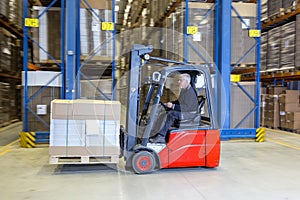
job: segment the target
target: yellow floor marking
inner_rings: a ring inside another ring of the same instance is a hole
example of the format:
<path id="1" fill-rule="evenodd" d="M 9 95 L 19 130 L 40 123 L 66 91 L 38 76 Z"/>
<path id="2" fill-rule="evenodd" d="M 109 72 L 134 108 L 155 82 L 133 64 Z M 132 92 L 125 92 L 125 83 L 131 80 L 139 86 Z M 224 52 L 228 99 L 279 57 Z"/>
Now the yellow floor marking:
<path id="1" fill-rule="evenodd" d="M 6 150 L 0 153 L 0 157 L 6 154 L 12 150 L 9 149 L 7 150 Z"/>
<path id="2" fill-rule="evenodd" d="M 267 134 L 272 134 L 272 132 L 278 133 L 283 135 L 287 135 L 291 136 L 298 137 L 300 138 L 300 135 L 296 133 L 293 133 L 279 130 L 275 129 L 267 129 L 265 130 L 270 132 Z"/>
<path id="3" fill-rule="evenodd" d="M 276 140 L 268 138 L 266 139 L 269 140 L 277 144 L 288 147 L 293 149 L 300 150 L 300 147 L 298 146 L 293 145 L 285 142 L 283 142 Z"/>
<path id="4" fill-rule="evenodd" d="M 0 152 L 1 151 L 10 146 L 20 141 L 19 140 L 19 139 L 16 140 L 0 148 Z"/>

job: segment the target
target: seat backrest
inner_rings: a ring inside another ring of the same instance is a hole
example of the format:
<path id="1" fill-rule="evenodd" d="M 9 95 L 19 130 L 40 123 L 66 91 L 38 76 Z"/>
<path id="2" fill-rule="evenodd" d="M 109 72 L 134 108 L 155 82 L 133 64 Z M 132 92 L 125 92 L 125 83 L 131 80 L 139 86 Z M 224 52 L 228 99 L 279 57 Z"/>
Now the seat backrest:
<path id="1" fill-rule="evenodd" d="M 205 103 L 206 98 L 205 97 L 201 95 L 202 96 L 198 96 L 198 113 L 201 113 L 201 109 L 202 109 Z"/>

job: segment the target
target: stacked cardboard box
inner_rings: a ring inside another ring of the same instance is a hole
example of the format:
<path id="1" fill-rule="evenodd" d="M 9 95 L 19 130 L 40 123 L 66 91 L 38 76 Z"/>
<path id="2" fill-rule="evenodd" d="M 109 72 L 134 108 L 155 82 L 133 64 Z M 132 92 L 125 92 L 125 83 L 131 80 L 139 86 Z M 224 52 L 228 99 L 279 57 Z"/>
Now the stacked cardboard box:
<path id="1" fill-rule="evenodd" d="M 88 81 L 84 80 L 81 81 L 81 98 L 88 99 L 103 100 L 112 98 L 112 79 L 100 79 L 96 80 L 92 80 Z"/>
<path id="2" fill-rule="evenodd" d="M 268 0 L 261 0 L 261 21 L 263 21 L 267 19 L 268 19 Z"/>
<path id="3" fill-rule="evenodd" d="M 17 103 L 17 99 L 21 97 L 19 95 L 18 97 L 17 88 L 17 81 L 13 80 L 11 80 L 9 84 L 10 84 L 9 98 L 10 106 L 9 104 L 10 114 L 10 121 L 14 121 L 19 120 L 19 117 L 20 107 Z"/>
<path id="4" fill-rule="evenodd" d="M 300 128 L 300 112 L 287 112 L 286 117 L 286 128 L 292 130 L 299 130 Z"/>
<path id="5" fill-rule="evenodd" d="M 299 115 L 298 112 L 300 112 L 299 95 L 299 91 L 297 90 L 286 90 L 284 93 L 279 95 L 280 115 L 281 121 L 281 125 L 279 125 L 283 128 L 291 129 L 293 130 L 300 129 L 300 127 L 298 127 L 300 123 L 297 120 Z"/>
<path id="6" fill-rule="evenodd" d="M 267 65 L 267 69 L 281 68 L 280 67 L 280 55 L 281 37 L 280 38 L 281 31 L 281 27 L 278 27 L 268 31 L 268 52 Z"/>
<path id="7" fill-rule="evenodd" d="M 284 92 L 287 88 L 288 87 L 278 86 L 271 86 L 267 88 L 267 94 L 274 95 L 279 95 Z"/>
<path id="8" fill-rule="evenodd" d="M 0 72 L 10 73 L 11 71 L 11 65 L 12 51 L 11 47 L 12 41 L 12 36 L 10 32 L 9 32 L 5 29 L 1 27 L 0 28 Z"/>
<path id="9" fill-rule="evenodd" d="M 81 55 L 85 56 L 89 55 L 92 51 L 96 50 L 97 51 L 96 56 L 105 55 L 112 55 L 112 42 L 108 42 L 110 35 L 105 31 L 100 31 L 100 26 L 99 19 L 95 18 L 95 12 L 102 20 L 107 21 L 111 21 L 112 19 L 111 18 L 112 14 L 110 10 L 103 10 L 93 9 L 93 13 L 88 9 L 80 9 L 80 22 L 81 30 L 80 34 L 81 44 Z M 104 44 L 105 44 L 105 46 L 100 46 Z M 106 44 L 107 41 L 108 43 Z"/>
<path id="10" fill-rule="evenodd" d="M 112 15 L 111 10 L 103 10 L 93 9 L 93 10 L 81 8 L 80 11 L 80 44 L 81 56 L 85 57 L 92 54 L 95 56 L 111 56 L 112 54 L 113 43 L 108 39 L 111 39 L 111 35 L 109 32 L 101 30 L 101 26 L 100 19 L 98 19 L 94 13 L 95 13 L 104 21 L 112 21 L 111 17 Z M 34 38 L 54 59 L 61 60 L 61 54 L 60 50 L 61 46 L 61 32 L 60 28 L 61 24 L 61 17 L 59 8 L 50 8 L 45 14 L 40 17 L 40 25 L 38 29 L 32 29 Z M 35 62 L 45 61 L 46 60 L 51 59 L 51 57 L 36 45 L 34 45 L 34 56 Z M 32 17 L 36 17 L 43 12 L 47 8 L 43 7 L 35 7 L 33 12 Z"/>
<path id="11" fill-rule="evenodd" d="M 268 13 L 269 17 L 273 16 L 279 12 L 280 10 L 281 7 L 282 9 L 282 0 L 269 0 L 268 3 Z"/>
<path id="12" fill-rule="evenodd" d="M 280 117 L 279 102 L 278 100 L 281 93 L 286 90 L 286 87 L 278 86 L 272 86 L 267 88 L 267 93 L 265 96 L 264 110 L 263 117 L 263 122 L 264 126 L 274 128 L 278 128 L 280 125 Z"/>
<path id="13" fill-rule="evenodd" d="M 281 42 L 280 61 L 281 65 L 280 66 L 281 68 L 294 67 L 295 65 L 295 33 L 296 35 L 295 28 L 295 21 L 286 24 L 282 26 L 281 31 Z"/>
<path id="14" fill-rule="evenodd" d="M 266 98 L 267 94 L 263 93 L 261 93 L 261 97 L 260 102 L 261 102 L 260 107 L 260 124 L 261 126 L 265 126 L 265 114 L 266 102 Z"/>
<path id="15" fill-rule="evenodd" d="M 9 83 L 0 82 L 0 125 L 1 127 L 9 124 L 10 122 L 10 92 L 10 87 Z"/>
<path id="16" fill-rule="evenodd" d="M 232 40 L 231 59 L 231 63 L 234 64 L 241 62 L 238 64 L 255 64 L 256 62 L 256 49 L 255 49 L 251 52 L 245 57 L 245 56 L 248 52 L 256 43 L 255 39 L 249 37 L 248 29 L 246 28 L 250 27 L 250 29 L 256 27 L 256 20 L 257 16 L 256 11 L 256 4 L 250 3 L 233 3 L 232 6 L 239 12 L 243 19 L 246 24 L 246 25 L 240 20 L 238 16 L 236 16 L 235 12 L 232 12 L 232 29 L 231 36 Z"/>
<path id="17" fill-rule="evenodd" d="M 2 0 L 0 3 L 0 14 L 1 18 L 9 21 L 10 23 L 19 28 L 22 28 L 23 10 L 23 0 Z"/>
<path id="18" fill-rule="evenodd" d="M 119 139 L 120 117 L 121 108 L 120 107 L 120 102 L 116 101 L 90 100 L 55 100 L 51 102 L 51 116 L 50 139 L 50 155 L 57 156 L 81 156 L 85 155 L 96 156 L 113 156 L 119 154 Z"/>
<path id="19" fill-rule="evenodd" d="M 233 128 L 237 127 L 238 128 L 254 128 L 255 126 L 255 115 L 253 114 L 250 116 L 238 127 L 237 126 L 241 121 L 243 118 L 247 116 L 247 114 L 251 112 L 251 111 L 254 107 L 253 103 L 245 93 L 235 84 L 231 84 L 231 100 L 230 113 L 232 113 L 230 121 L 231 127 Z M 256 83 L 254 82 L 241 82 L 242 87 L 252 96 L 255 96 L 256 87 Z"/>
<path id="20" fill-rule="evenodd" d="M 263 70 L 267 69 L 267 59 L 268 53 L 267 55 L 268 47 L 268 36 L 266 32 L 264 32 L 263 34 L 262 32 L 261 41 L 261 55 L 260 53 L 261 57 L 261 67 L 260 65 L 261 70 Z"/>
<path id="21" fill-rule="evenodd" d="M 52 100 L 60 98 L 61 81 L 61 77 L 59 72 L 42 71 L 30 71 L 27 73 L 28 79 L 27 86 L 28 98 L 35 96 L 35 98 L 32 98 L 28 104 L 28 108 L 33 112 L 28 112 L 28 121 L 29 131 L 44 132 L 49 132 L 50 128 L 49 126 L 50 122 L 50 103 Z M 24 87 L 25 81 L 25 75 L 23 72 L 22 77 L 22 84 Z M 54 80 L 49 84 L 49 83 L 53 78 Z M 54 79 L 56 75 L 57 79 Z M 44 88 L 44 86 L 48 86 Z"/>
<path id="22" fill-rule="evenodd" d="M 292 6 L 295 4 L 295 0 L 282 0 L 282 7 L 286 9 L 290 8 Z"/>
<path id="23" fill-rule="evenodd" d="M 1 17 L 7 17 L 8 13 L 8 5 L 6 1 L 0 1 L 0 13 Z"/>
<path id="24" fill-rule="evenodd" d="M 274 128 L 278 128 L 279 124 L 279 108 L 278 95 L 270 95 L 270 94 L 265 97 L 265 102 L 264 119 L 264 125 L 267 127 Z"/>
<path id="25" fill-rule="evenodd" d="M 295 65 L 297 66 L 294 66 L 298 69 L 300 69 L 300 15 L 298 14 L 296 18 L 296 46 L 295 61 Z M 300 3 L 299 1 L 299 5 L 300 7 Z"/>
<path id="26" fill-rule="evenodd" d="M 190 3 L 189 8 L 189 24 L 193 24 L 198 27 L 198 33 L 190 37 L 190 42 L 193 46 L 194 47 L 189 46 L 188 53 L 189 51 L 189 56 L 188 60 L 192 62 L 202 63 L 204 64 L 208 62 L 208 63 L 213 64 L 214 46 L 214 26 L 215 28 L 214 21 L 214 15 L 212 14 L 208 16 L 204 19 L 204 17 L 207 13 L 213 6 L 213 4 L 203 3 Z M 193 48 L 196 49 L 197 52 L 194 51 Z"/>

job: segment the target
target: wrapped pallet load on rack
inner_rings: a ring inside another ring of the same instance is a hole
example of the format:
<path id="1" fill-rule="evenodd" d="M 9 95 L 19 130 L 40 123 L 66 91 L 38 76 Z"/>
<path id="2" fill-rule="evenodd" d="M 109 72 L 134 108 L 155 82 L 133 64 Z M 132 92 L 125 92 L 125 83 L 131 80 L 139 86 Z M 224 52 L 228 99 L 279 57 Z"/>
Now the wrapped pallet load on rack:
<path id="1" fill-rule="evenodd" d="M 268 16 L 271 17 L 277 15 L 280 10 L 281 7 L 282 9 L 282 0 L 269 0 L 268 3 Z"/>
<path id="2" fill-rule="evenodd" d="M 261 58 L 260 62 L 261 66 L 260 65 L 261 70 L 263 70 L 267 69 L 267 59 L 268 53 L 267 55 L 268 45 L 268 36 L 266 32 L 264 33 L 262 33 L 261 40 Z"/>
<path id="3" fill-rule="evenodd" d="M 32 112 L 28 112 L 28 129 L 32 131 L 33 130 L 36 132 L 49 132 L 50 116 L 50 103 L 52 100 L 60 98 L 61 80 L 61 76 L 59 72 L 43 71 L 28 71 L 27 76 L 27 87 L 28 97 L 32 98 L 27 105 Z M 25 86 L 25 71 L 22 74 L 22 85 Z M 23 89 L 23 96 L 24 94 L 24 87 Z M 35 96 L 35 98 L 31 97 Z"/>
<path id="4" fill-rule="evenodd" d="M 10 94 L 9 95 L 10 87 L 9 83 L 0 82 L 0 127 L 8 125 L 10 122 L 10 102 L 9 100 Z"/>
<path id="5" fill-rule="evenodd" d="M 6 1 L 0 1 L 0 15 L 3 19 L 4 18 L 8 16 L 8 5 Z"/>
<path id="6" fill-rule="evenodd" d="M 268 0 L 261 0 L 261 20 L 263 21 L 267 19 L 268 19 Z"/>
<path id="7" fill-rule="evenodd" d="M 268 31 L 268 52 L 267 65 L 267 69 L 279 69 L 280 67 L 280 54 L 281 36 L 280 38 L 281 32 L 281 27 L 278 27 Z"/>
<path id="8" fill-rule="evenodd" d="M 99 9 L 93 9 L 93 11 L 90 11 L 90 9 L 80 8 L 80 39 L 81 59 L 85 59 L 86 57 L 90 56 L 91 52 L 95 52 L 93 60 L 103 60 L 110 61 L 112 54 L 112 42 L 108 42 L 111 40 L 111 35 L 106 31 L 100 31 L 100 21 L 95 16 L 92 12 L 97 13 L 103 20 L 107 21 L 111 21 L 111 10 Z M 61 35 L 60 25 L 61 21 L 60 8 L 51 8 L 43 15 L 39 18 L 40 22 L 40 25 L 38 29 L 34 29 L 32 33 L 35 40 L 55 59 L 60 59 Z M 38 63 L 41 62 L 43 63 L 48 61 L 52 58 L 40 48 L 36 45 L 34 45 L 34 61 Z M 42 13 L 48 8 L 35 6 L 32 13 L 32 17 L 36 17 Z"/>
<path id="9" fill-rule="evenodd" d="M 296 47 L 295 60 L 295 64 L 297 69 L 300 69 L 300 14 L 298 14 L 296 18 Z M 299 4 L 300 6 L 300 1 Z"/>
<path id="10" fill-rule="evenodd" d="M 257 16 L 256 9 L 257 8 L 256 4 L 252 3 L 233 3 L 232 5 L 239 14 L 243 18 L 244 24 L 238 17 L 235 12 L 232 12 L 232 34 L 231 39 L 232 37 L 231 63 L 236 65 L 239 61 L 240 63 L 238 64 L 253 65 L 256 63 L 256 49 L 255 49 L 249 53 L 246 57 L 244 57 L 248 52 L 256 43 L 255 39 L 249 37 L 249 35 L 247 27 L 249 27 L 254 28 L 256 24 L 256 20 Z"/>
<path id="11" fill-rule="evenodd" d="M 188 59 L 189 61 L 201 64 L 213 64 L 214 60 L 213 61 L 214 53 L 214 33 L 215 21 L 213 13 L 205 18 L 204 18 L 208 12 L 213 6 L 213 4 L 207 3 L 190 3 L 189 8 L 189 23 L 192 24 L 198 28 L 198 32 L 190 37 L 190 43 L 188 51 L 189 55 Z"/>
<path id="12" fill-rule="evenodd" d="M 120 152 L 119 145 L 120 114 L 121 110 L 120 102 L 119 101 L 87 100 L 78 99 L 76 100 L 53 100 L 51 103 L 51 116 L 50 139 L 50 164 L 58 164 L 61 157 L 68 157 L 72 158 L 76 157 L 87 158 L 87 163 L 90 157 L 97 157 L 99 162 L 114 163 L 118 163 L 118 157 Z"/>
<path id="13" fill-rule="evenodd" d="M 281 29 L 281 42 L 280 61 L 280 68 L 284 69 L 289 68 L 294 68 L 295 66 L 295 22 L 293 21 L 282 26 Z"/>
<path id="14" fill-rule="evenodd" d="M 10 32 L 5 29 L 1 27 L 0 28 L 0 66 L 0 72 L 5 73 L 10 73 L 11 71 L 11 64 L 12 58 L 11 60 L 12 54 L 12 36 Z"/>

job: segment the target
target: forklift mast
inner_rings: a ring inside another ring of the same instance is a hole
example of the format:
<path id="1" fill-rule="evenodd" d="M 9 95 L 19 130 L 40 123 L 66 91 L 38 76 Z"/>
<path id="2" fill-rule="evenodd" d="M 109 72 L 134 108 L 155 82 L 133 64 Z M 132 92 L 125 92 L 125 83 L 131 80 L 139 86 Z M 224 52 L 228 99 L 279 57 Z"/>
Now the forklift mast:
<path id="1" fill-rule="evenodd" d="M 140 90 L 139 88 L 141 80 L 141 68 L 143 65 L 143 55 L 149 54 L 153 51 L 153 47 L 151 45 L 147 46 L 136 44 L 134 44 L 132 48 L 131 54 L 130 69 L 128 84 L 128 97 L 126 117 L 126 131 L 128 135 L 127 148 L 130 149 L 137 144 L 138 127 L 138 123 L 140 108 Z"/>

